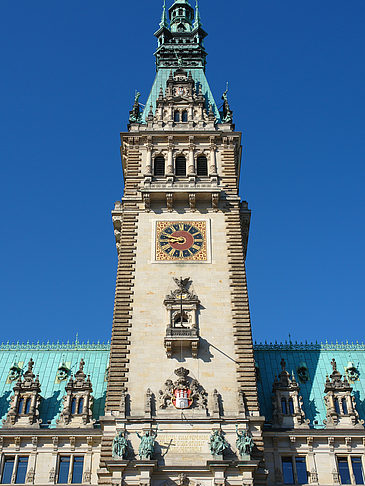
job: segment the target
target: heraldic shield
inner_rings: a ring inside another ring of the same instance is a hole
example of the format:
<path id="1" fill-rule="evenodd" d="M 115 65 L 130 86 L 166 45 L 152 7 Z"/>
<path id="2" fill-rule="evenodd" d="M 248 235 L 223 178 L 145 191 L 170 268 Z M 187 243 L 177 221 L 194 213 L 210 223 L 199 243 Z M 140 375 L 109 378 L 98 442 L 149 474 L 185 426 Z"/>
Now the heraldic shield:
<path id="1" fill-rule="evenodd" d="M 173 393 L 174 397 L 172 401 L 173 405 L 178 409 L 186 409 L 190 408 L 193 402 L 192 398 L 191 397 L 191 390 L 189 389 L 179 389 L 175 388 Z"/>

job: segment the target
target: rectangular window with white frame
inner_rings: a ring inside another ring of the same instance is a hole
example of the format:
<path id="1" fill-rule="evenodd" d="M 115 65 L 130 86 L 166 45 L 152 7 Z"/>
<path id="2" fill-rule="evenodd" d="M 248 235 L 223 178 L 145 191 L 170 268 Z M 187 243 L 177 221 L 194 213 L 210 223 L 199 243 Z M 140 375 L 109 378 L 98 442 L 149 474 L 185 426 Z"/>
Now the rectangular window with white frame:
<path id="1" fill-rule="evenodd" d="M 307 471 L 306 458 L 303 456 L 284 456 L 281 458 L 282 462 L 282 468 L 283 480 L 284 484 L 308 484 L 308 475 Z"/>
<path id="2" fill-rule="evenodd" d="M 83 481 L 84 456 L 77 455 L 71 454 L 73 455 L 63 455 L 59 456 L 58 465 L 57 484 L 81 484 Z"/>
<path id="3" fill-rule="evenodd" d="M 26 484 L 26 477 L 28 466 L 28 456 L 16 455 L 3 455 L 1 462 L 1 484 Z"/>
<path id="4" fill-rule="evenodd" d="M 364 484 L 364 472 L 362 458 L 361 456 L 344 455 L 346 456 L 337 456 L 338 471 L 341 479 L 341 484 Z"/>

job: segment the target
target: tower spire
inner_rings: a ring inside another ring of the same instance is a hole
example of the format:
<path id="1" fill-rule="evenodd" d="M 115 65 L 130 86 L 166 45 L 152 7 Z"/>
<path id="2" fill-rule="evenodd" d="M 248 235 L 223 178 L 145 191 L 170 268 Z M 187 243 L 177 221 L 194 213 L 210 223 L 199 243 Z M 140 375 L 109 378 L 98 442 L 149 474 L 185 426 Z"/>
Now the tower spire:
<path id="1" fill-rule="evenodd" d="M 161 28 L 164 27 L 168 28 L 168 23 L 166 11 L 166 0 L 164 0 L 163 3 L 163 10 L 160 24 L 159 24 Z"/>
<path id="2" fill-rule="evenodd" d="M 195 15 L 194 25 L 194 29 L 197 28 L 199 28 L 201 25 L 201 21 L 199 9 L 198 0 L 196 0 Z"/>

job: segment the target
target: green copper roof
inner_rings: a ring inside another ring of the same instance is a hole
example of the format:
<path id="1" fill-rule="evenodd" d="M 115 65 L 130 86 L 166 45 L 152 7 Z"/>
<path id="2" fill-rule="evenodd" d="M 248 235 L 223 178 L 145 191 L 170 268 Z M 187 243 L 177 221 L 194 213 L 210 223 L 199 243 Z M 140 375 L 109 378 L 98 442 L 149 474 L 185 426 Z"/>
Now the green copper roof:
<path id="1" fill-rule="evenodd" d="M 39 375 L 42 400 L 40 406 L 40 417 L 44 426 L 52 428 L 56 426 L 56 420 L 59 416 L 64 390 L 68 379 L 59 383 L 56 377 L 58 368 L 63 361 L 74 374 L 78 369 L 81 358 L 85 360 L 84 372 L 90 374 L 93 390 L 94 403 L 93 408 L 93 416 L 96 420 L 103 414 L 107 382 L 106 377 L 106 372 L 108 365 L 110 348 L 109 344 L 94 344 L 77 342 L 72 344 L 49 343 L 41 344 L 0 344 L 0 428 L 9 408 L 9 403 L 14 384 L 8 380 L 9 370 L 15 361 L 24 371 L 31 357 L 34 361 L 34 373 Z"/>
<path id="2" fill-rule="evenodd" d="M 326 376 L 332 374 L 331 361 L 333 357 L 336 361 L 338 370 L 343 376 L 349 362 L 353 362 L 359 373 L 359 379 L 350 384 L 353 388 L 353 394 L 356 400 L 357 408 L 360 418 L 365 419 L 365 361 L 364 356 L 365 344 L 296 344 L 288 343 L 286 344 L 255 344 L 255 359 L 259 369 L 258 389 L 261 412 L 269 421 L 272 416 L 272 404 L 271 399 L 274 376 L 279 374 L 281 370 L 280 362 L 282 358 L 286 361 L 286 368 L 289 373 L 293 371 L 300 387 L 300 394 L 303 398 L 303 406 L 306 416 L 310 421 L 310 425 L 315 428 L 324 428 L 323 421 L 326 416 L 326 412 L 324 400 L 324 388 Z M 309 372 L 309 380 L 305 383 L 301 383 L 298 377 L 297 369 L 301 363 L 305 363 Z"/>
<path id="3" fill-rule="evenodd" d="M 142 118 L 145 123 L 151 104 L 153 108 L 153 112 L 155 112 L 156 106 L 156 100 L 159 96 L 160 88 L 161 86 L 165 95 L 166 83 L 171 71 L 170 69 L 158 69 L 151 91 L 146 103 Z M 203 69 L 195 69 L 185 68 L 188 72 L 190 71 L 196 84 L 196 90 L 200 84 L 201 91 L 206 99 L 206 107 L 208 110 L 208 105 L 212 105 L 213 111 L 218 122 L 221 122 L 220 115 L 215 101 Z M 176 70 L 172 70 L 173 74 Z"/>

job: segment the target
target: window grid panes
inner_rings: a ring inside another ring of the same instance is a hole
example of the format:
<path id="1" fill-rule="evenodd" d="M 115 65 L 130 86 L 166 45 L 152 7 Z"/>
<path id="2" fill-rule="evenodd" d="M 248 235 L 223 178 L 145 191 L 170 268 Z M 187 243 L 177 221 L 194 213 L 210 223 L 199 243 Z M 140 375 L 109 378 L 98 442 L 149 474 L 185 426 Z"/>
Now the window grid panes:
<path id="1" fill-rule="evenodd" d="M 1 484 L 10 484 L 11 482 L 12 475 L 15 461 L 15 457 L 5 457 L 3 465 L 3 467 L 1 479 Z"/>
<path id="2" fill-rule="evenodd" d="M 165 161 L 164 157 L 160 156 L 156 156 L 154 160 L 154 175 L 157 176 L 161 176 L 161 177 L 165 175 Z"/>
<path id="3" fill-rule="evenodd" d="M 338 464 L 339 472 L 341 480 L 341 484 L 351 484 L 351 482 L 349 466 L 347 457 L 342 457 L 338 458 Z"/>
<path id="4" fill-rule="evenodd" d="M 364 478 L 363 473 L 362 462 L 361 457 L 353 457 L 351 458 L 351 462 L 353 473 L 353 475 L 355 480 L 355 484 L 364 484 Z"/>
<path id="5" fill-rule="evenodd" d="M 208 175 L 207 158 L 204 156 L 199 156 L 197 159 L 197 175 L 200 176 L 206 176 Z"/>
<path id="6" fill-rule="evenodd" d="M 84 460 L 83 456 L 74 456 L 73 461 L 72 484 L 73 483 L 82 483 L 83 467 L 83 460 Z"/>
<path id="7" fill-rule="evenodd" d="M 308 482 L 306 463 L 305 457 L 296 457 L 295 460 L 296 469 L 297 481 L 298 484 L 307 484 Z"/>
<path id="8" fill-rule="evenodd" d="M 294 475 L 292 457 L 282 457 L 282 464 L 283 480 L 284 484 L 294 484 Z"/>
<path id="9" fill-rule="evenodd" d="M 15 481 L 16 484 L 25 484 L 26 475 L 27 471 L 28 463 L 28 457 L 18 457 L 17 467 Z"/>
<path id="10" fill-rule="evenodd" d="M 184 156 L 180 156 L 176 157 L 176 175 L 179 176 L 185 176 L 186 174 L 186 160 Z"/>
<path id="11" fill-rule="evenodd" d="M 58 484 L 66 484 L 68 483 L 68 479 L 70 467 L 70 456 L 61 456 L 59 459 Z"/>

